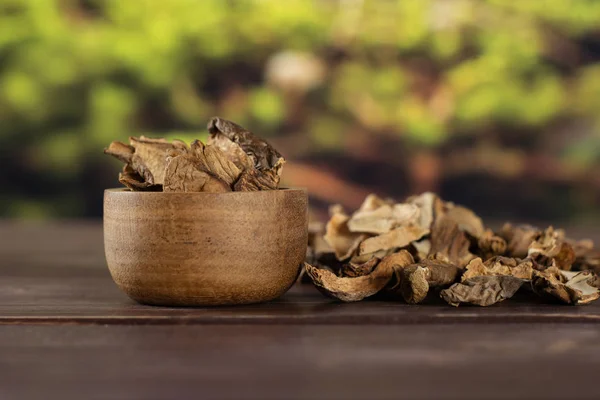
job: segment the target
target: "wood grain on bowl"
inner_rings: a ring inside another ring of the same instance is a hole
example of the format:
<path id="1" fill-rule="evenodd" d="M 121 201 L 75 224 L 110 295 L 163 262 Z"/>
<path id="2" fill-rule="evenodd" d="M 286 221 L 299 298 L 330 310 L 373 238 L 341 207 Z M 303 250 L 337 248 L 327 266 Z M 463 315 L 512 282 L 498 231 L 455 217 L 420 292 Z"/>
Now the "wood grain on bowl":
<path id="1" fill-rule="evenodd" d="M 307 238 L 307 193 L 300 189 L 288 189 L 252 192 L 200 193 L 131 192 L 125 189 L 109 189 L 104 192 L 104 239 L 107 264 L 115 283 L 133 299 L 141 303 L 156 305 L 186 306 L 244 304 L 273 300 L 286 292 L 296 279 L 306 252 Z"/>

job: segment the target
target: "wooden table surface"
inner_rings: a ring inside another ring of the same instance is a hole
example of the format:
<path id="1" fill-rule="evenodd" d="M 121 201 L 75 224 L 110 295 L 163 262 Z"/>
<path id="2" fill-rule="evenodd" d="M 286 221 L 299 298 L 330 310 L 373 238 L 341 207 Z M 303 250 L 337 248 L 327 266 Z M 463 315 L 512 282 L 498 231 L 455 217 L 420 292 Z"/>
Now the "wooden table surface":
<path id="1" fill-rule="evenodd" d="M 164 399 L 178 398 L 335 399 L 422 398 L 443 399 L 522 398 L 535 399 L 600 399 L 595 380 L 600 366 L 600 302 L 588 306 L 574 307 L 525 302 L 523 298 L 486 308 L 465 307 L 453 308 L 433 299 L 428 304 L 416 306 L 378 301 L 341 305 L 323 297 L 309 285 L 297 286 L 280 299 L 268 304 L 234 307 L 183 309 L 141 306 L 128 299 L 112 282 L 104 261 L 100 223 L 53 223 L 44 225 L 3 222 L 0 226 L 0 400 L 25 399 Z M 574 236 L 590 236 L 588 231 Z"/>

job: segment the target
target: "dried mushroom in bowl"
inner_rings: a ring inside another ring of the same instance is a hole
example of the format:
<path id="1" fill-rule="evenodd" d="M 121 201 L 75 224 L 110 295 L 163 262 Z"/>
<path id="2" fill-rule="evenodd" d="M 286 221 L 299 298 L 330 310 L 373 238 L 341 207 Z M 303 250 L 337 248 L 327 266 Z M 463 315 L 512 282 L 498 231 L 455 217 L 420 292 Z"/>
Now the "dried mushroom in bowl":
<path id="1" fill-rule="evenodd" d="M 587 304 L 600 297 L 599 285 L 600 257 L 590 240 L 577 241 L 567 238 L 564 231 L 552 227 L 540 229 L 527 225 L 506 224 L 497 232 L 485 226 L 481 218 L 468 208 L 444 201 L 433 193 L 424 193 L 399 203 L 370 194 L 356 212 L 349 214 L 339 205 L 330 207 L 330 218 L 319 238 L 311 243 L 326 243 L 329 247 L 320 246 L 309 251 L 315 264 L 305 266 L 306 274 L 320 291 L 333 298 L 347 302 L 358 301 L 381 294 L 411 304 L 421 303 L 429 295 L 436 294 L 453 307 L 463 304 L 489 306 L 509 299 L 519 291 L 542 299 L 569 304 Z"/>
<path id="2" fill-rule="evenodd" d="M 214 192 L 274 190 L 279 188 L 280 178 L 285 160 L 281 154 L 265 141 L 237 124 L 215 116 L 208 123 L 209 138 L 206 145 L 197 139 L 189 145 L 177 140 L 170 142 L 164 139 L 153 139 L 142 136 L 130 138 L 129 145 L 115 140 L 105 149 L 105 153 L 111 155 L 125 163 L 123 170 L 119 175 L 119 181 L 125 186 L 134 191 L 199 192 Z"/>

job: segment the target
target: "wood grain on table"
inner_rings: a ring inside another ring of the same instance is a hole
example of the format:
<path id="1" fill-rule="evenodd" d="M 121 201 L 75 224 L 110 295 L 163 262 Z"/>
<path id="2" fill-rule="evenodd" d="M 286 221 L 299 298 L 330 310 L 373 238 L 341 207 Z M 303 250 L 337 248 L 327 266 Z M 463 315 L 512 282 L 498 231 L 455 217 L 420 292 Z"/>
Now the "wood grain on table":
<path id="1" fill-rule="evenodd" d="M 45 225 L 4 222 L 0 227 L 0 399 L 103 399 L 224 398 L 291 399 L 312 398 L 368 399 L 383 398 L 600 398 L 594 379 L 600 366 L 600 303 L 579 307 L 543 304 L 524 297 L 487 308 L 463 307 L 453 308 L 434 299 L 419 307 L 377 300 L 345 305 L 329 301 L 310 286 L 297 286 L 280 299 L 267 304 L 232 307 L 181 309 L 141 306 L 128 299 L 112 282 L 104 261 L 100 223 L 54 223 Z M 590 236 L 584 231 L 577 237 Z"/>

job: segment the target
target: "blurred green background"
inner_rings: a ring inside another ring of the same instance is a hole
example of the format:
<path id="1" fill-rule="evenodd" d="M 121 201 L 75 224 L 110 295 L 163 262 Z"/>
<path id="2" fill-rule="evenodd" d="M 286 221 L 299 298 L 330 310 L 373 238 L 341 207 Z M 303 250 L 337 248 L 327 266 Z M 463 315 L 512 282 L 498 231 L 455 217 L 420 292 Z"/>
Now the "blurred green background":
<path id="1" fill-rule="evenodd" d="M 339 202 L 352 209 L 370 192 L 397 197 L 432 189 L 448 199 L 470 206 L 485 216 L 500 219 L 548 220 L 596 223 L 600 221 L 600 1 L 590 0 L 407 0 L 394 1 L 330 0 L 243 1 L 195 0 L 0 0 L 0 216 L 21 218 L 100 217 L 102 212 L 102 189 L 117 186 L 118 162 L 101 154 L 108 142 L 142 134 L 185 139 L 204 138 L 206 121 L 214 114 L 237 122 L 271 141 L 289 160 L 283 173 L 286 184 L 309 188 L 315 216 L 323 217 L 328 203 Z"/>

